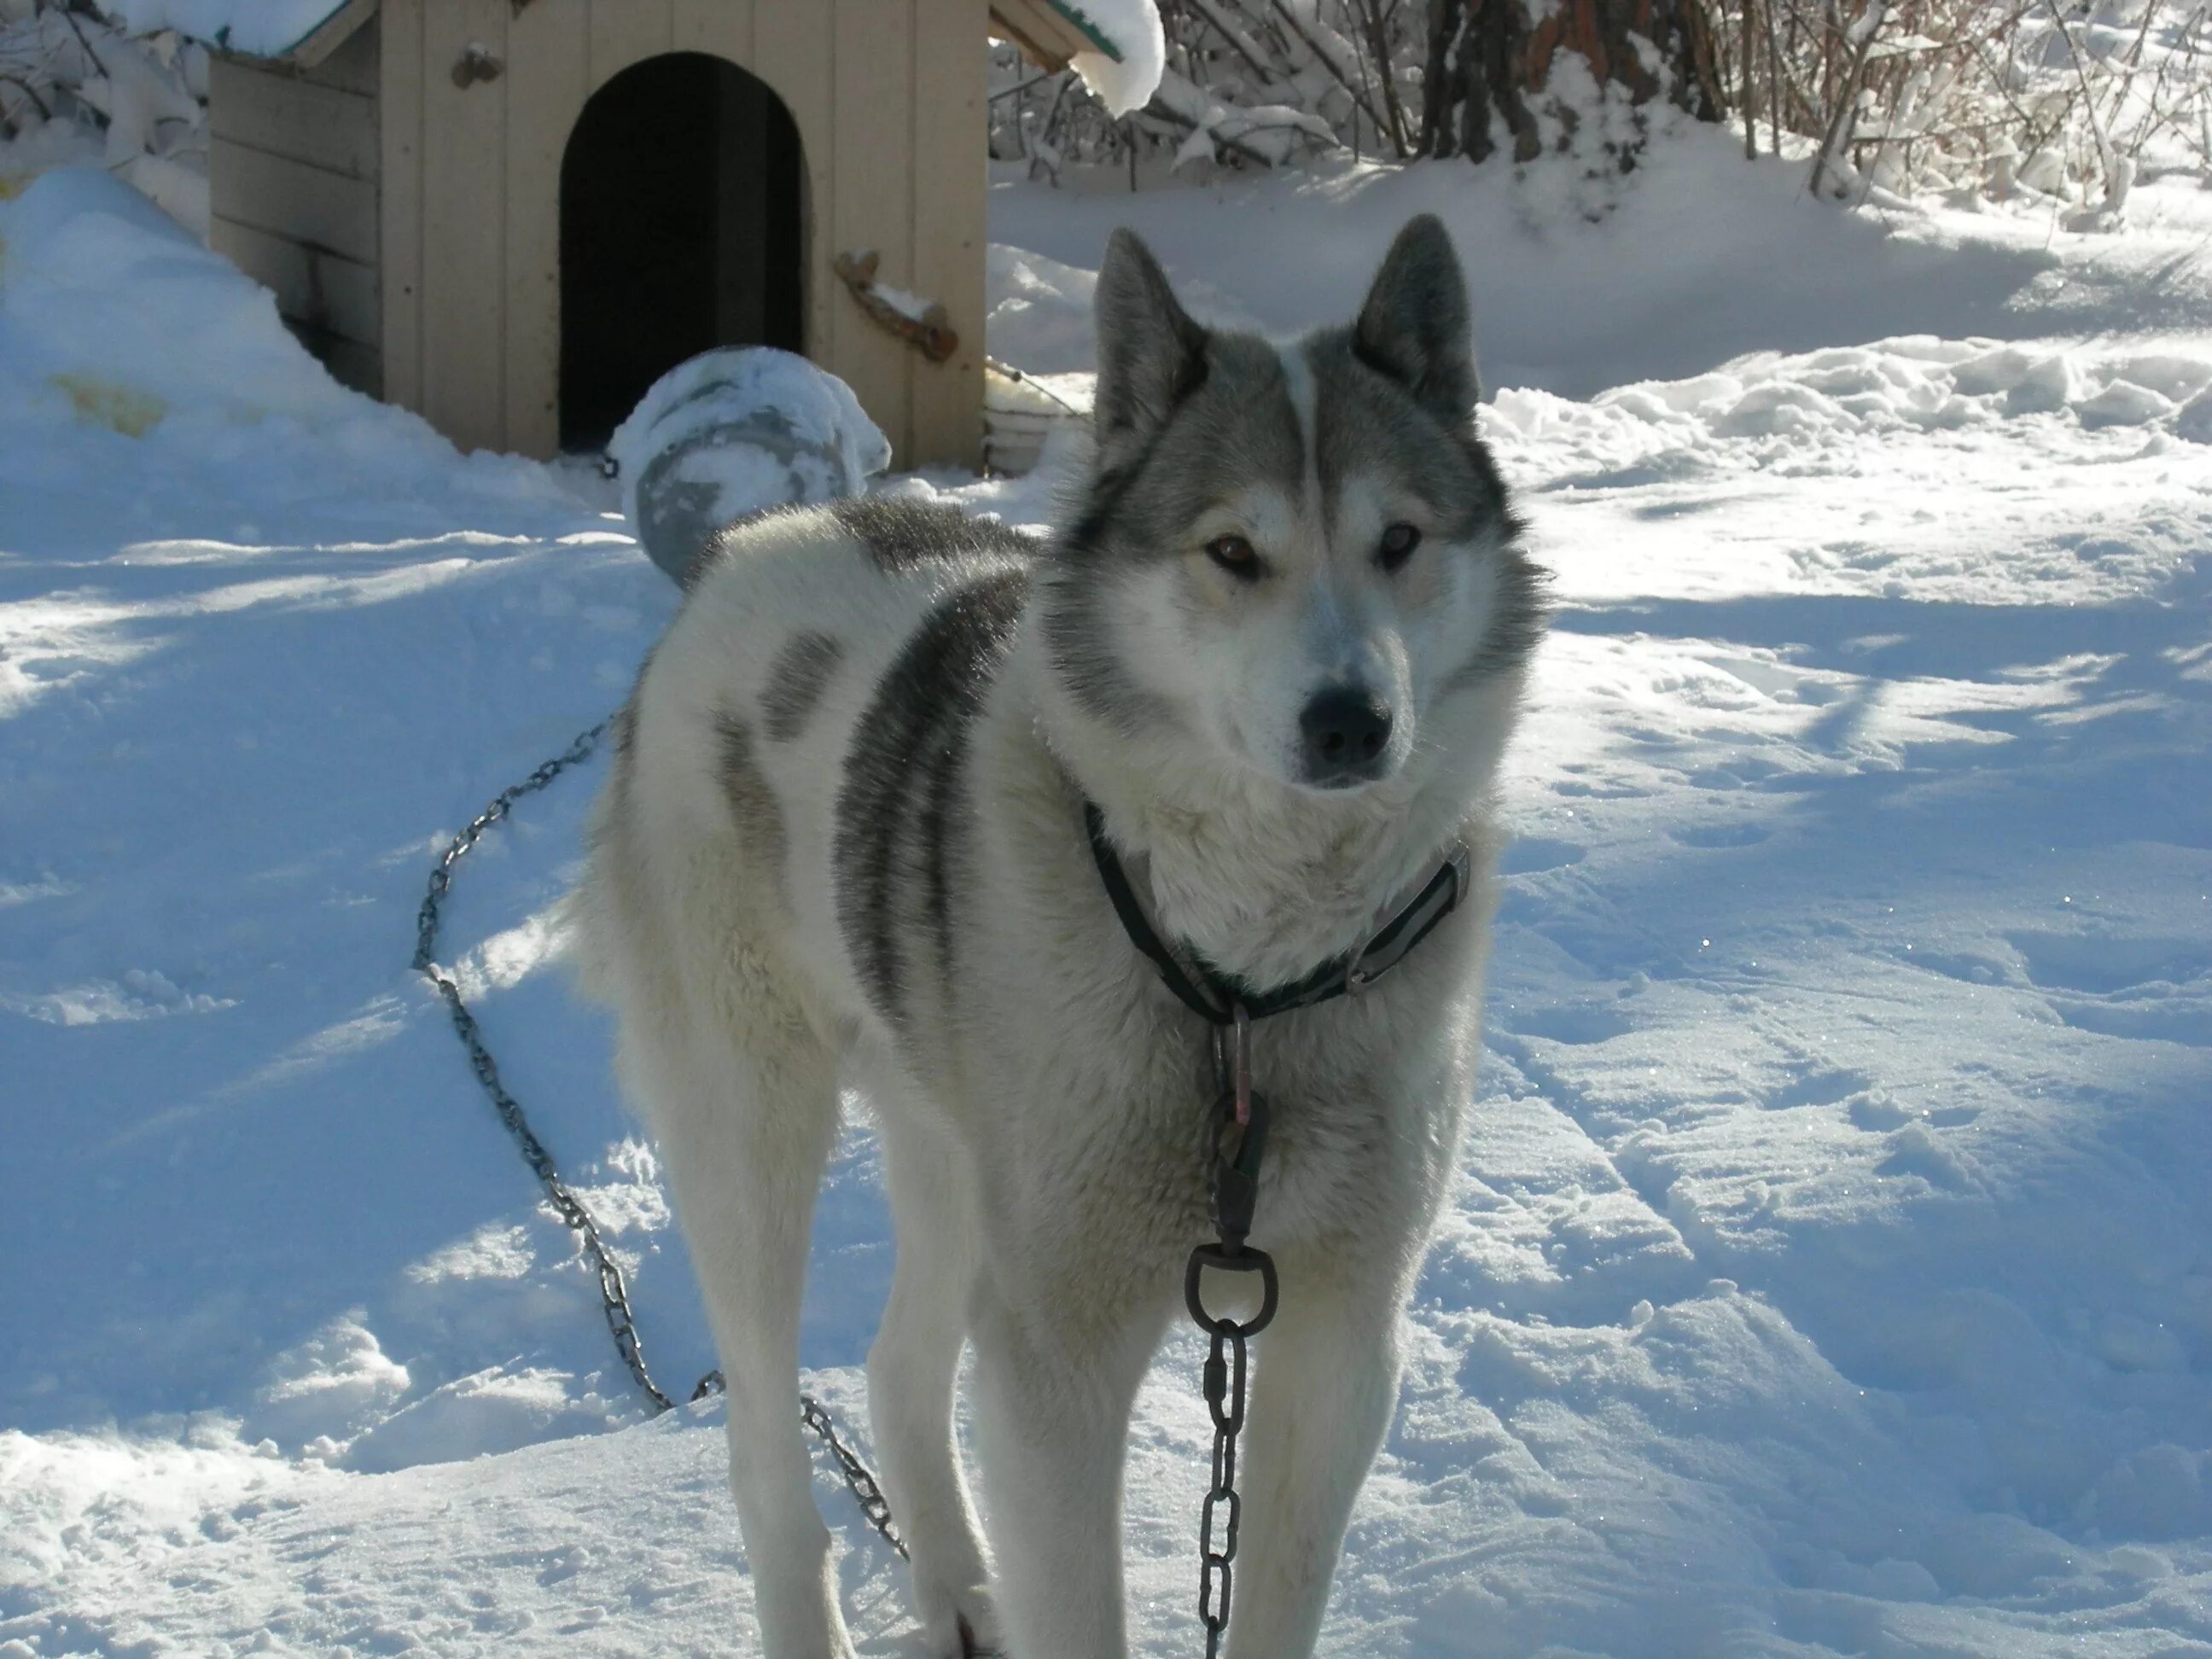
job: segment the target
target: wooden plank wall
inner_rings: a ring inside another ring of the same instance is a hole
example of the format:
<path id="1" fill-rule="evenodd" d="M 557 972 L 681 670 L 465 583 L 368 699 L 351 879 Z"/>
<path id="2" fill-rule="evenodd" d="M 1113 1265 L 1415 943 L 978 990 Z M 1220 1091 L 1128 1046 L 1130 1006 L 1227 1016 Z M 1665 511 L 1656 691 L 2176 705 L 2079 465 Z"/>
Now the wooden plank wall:
<path id="1" fill-rule="evenodd" d="M 558 372 L 561 350 L 559 245 L 559 182 L 562 161 L 571 130 L 592 88 L 589 9 L 572 0 L 537 0 L 526 27 L 510 27 L 507 42 L 507 74 L 513 85 L 506 151 L 508 175 L 503 258 L 506 297 L 505 447 L 543 458 L 556 453 L 559 434 Z"/>
<path id="2" fill-rule="evenodd" d="M 913 291 L 943 302 L 960 339 L 957 354 L 941 365 L 914 362 L 911 446 L 899 451 L 899 465 L 981 465 L 986 349 L 988 209 L 986 0 L 915 0 L 914 131 Z"/>
<path id="3" fill-rule="evenodd" d="M 380 308 L 377 289 L 380 159 L 378 106 L 371 88 L 378 47 L 376 26 L 370 24 L 317 69 L 304 75 L 272 70 L 251 61 L 218 57 L 210 62 L 210 245 L 275 294 L 281 315 L 343 382 L 376 395 L 383 392 Z"/>
<path id="4" fill-rule="evenodd" d="M 422 201 L 423 281 L 422 412 L 463 447 L 510 448 L 506 420 L 506 219 L 510 198 L 518 191 L 557 190 L 557 178 L 542 181 L 507 164 L 507 107 L 511 91 L 535 97 L 509 73 L 459 86 L 453 70 L 472 47 L 483 46 L 504 63 L 512 54 L 505 38 L 509 0 L 431 0 L 424 6 Z"/>
<path id="5" fill-rule="evenodd" d="M 825 264 L 838 253 L 874 248 L 880 256 L 879 280 L 910 291 L 916 289 L 911 259 L 913 212 L 914 7 L 910 0 L 835 0 L 834 67 L 836 118 L 829 137 L 835 189 L 834 210 L 816 225 L 829 227 Z M 891 440 L 901 465 L 911 449 L 910 385 L 917 353 L 856 311 L 848 294 L 839 291 L 833 299 L 836 318 L 829 361 Z"/>
<path id="6" fill-rule="evenodd" d="M 378 25 L 382 39 L 379 80 L 382 181 L 382 257 L 379 270 L 386 398 L 409 408 L 422 411 L 423 222 L 422 217 L 425 0 L 383 0 Z"/>
<path id="7" fill-rule="evenodd" d="M 536 0 L 517 14 L 507 0 L 383 0 L 380 161 L 386 183 L 381 295 L 386 394 L 417 408 L 460 444 L 550 454 L 557 441 L 559 167 L 568 134 L 588 95 L 626 67 L 667 51 L 711 52 L 756 73 L 783 98 L 799 131 L 807 174 L 806 338 L 809 354 L 848 380 L 894 443 L 897 465 L 976 463 L 981 440 L 985 208 L 983 136 L 987 0 Z M 867 320 L 834 274 L 834 256 L 868 246 L 879 252 L 883 281 L 945 302 L 963 347 L 952 362 L 934 366 Z M 483 45 L 502 65 L 498 78 L 457 86 L 453 67 L 471 43 Z"/>
<path id="8" fill-rule="evenodd" d="M 830 139 L 837 112 L 835 52 L 836 33 L 832 0 L 811 0 L 796 6 L 787 0 L 755 0 L 753 58 L 744 64 L 776 91 L 791 112 L 799 134 L 806 176 L 804 220 L 806 239 L 805 340 L 807 355 L 835 373 L 846 374 L 839 351 L 840 324 L 848 323 L 851 304 L 834 274 L 827 228 L 834 224 L 840 180 L 830 163 L 834 152 Z M 899 439 L 884 413 L 870 409 L 896 444 Z"/>

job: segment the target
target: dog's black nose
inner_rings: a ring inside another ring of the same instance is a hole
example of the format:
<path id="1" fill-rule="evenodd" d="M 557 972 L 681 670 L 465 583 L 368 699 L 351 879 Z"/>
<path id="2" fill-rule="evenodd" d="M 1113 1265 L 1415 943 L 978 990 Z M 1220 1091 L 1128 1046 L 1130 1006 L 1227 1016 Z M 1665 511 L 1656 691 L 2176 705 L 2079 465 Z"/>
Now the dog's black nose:
<path id="1" fill-rule="evenodd" d="M 1310 701 L 1300 717 L 1304 760 L 1309 782 L 1323 787 L 1337 787 L 1370 779 L 1379 774 L 1394 721 L 1390 707 L 1366 688 L 1336 687 L 1322 691 Z"/>

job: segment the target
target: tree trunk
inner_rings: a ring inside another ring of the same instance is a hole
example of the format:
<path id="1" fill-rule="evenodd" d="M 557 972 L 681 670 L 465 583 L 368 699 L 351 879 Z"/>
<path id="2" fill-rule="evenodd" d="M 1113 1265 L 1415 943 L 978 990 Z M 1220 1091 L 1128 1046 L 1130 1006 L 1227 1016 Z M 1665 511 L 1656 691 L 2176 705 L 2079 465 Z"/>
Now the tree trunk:
<path id="1" fill-rule="evenodd" d="M 1430 0 L 1430 38 L 1423 97 L 1422 154 L 1484 161 L 1499 147 L 1497 128 L 1501 123 L 1516 162 L 1534 161 L 1544 148 L 1539 112 L 1547 112 L 1570 135 L 1581 118 L 1580 112 L 1552 96 L 1547 87 L 1559 53 L 1579 53 L 1605 94 L 1638 106 L 1662 94 L 1700 120 L 1721 120 L 1723 108 L 1710 25 L 1699 0 L 1555 0 L 1532 25 L 1536 0 Z M 1655 73 L 1632 36 L 1656 49 L 1659 66 Z M 1623 172 L 1634 167 L 1633 149 L 1623 149 L 1616 158 Z"/>

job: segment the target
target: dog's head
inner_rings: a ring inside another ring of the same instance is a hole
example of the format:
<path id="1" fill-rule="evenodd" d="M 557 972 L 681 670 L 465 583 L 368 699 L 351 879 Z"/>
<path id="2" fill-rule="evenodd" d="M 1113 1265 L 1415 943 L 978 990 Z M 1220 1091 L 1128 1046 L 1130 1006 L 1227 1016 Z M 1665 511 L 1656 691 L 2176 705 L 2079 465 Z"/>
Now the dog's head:
<path id="1" fill-rule="evenodd" d="M 1408 223 L 1390 249 L 1355 322 L 1284 344 L 1200 326 L 1183 311 L 1148 249 L 1126 229 L 1110 240 L 1096 295 L 1099 361 L 1091 467 L 1044 574 L 1044 618 L 1054 670 L 1079 708 L 1122 733 L 1182 733 L 1235 764 L 1304 791 L 1354 791 L 1443 758 L 1425 730 L 1451 700 L 1517 672 L 1541 629 L 1539 574 L 1516 546 L 1518 529 L 1493 464 L 1474 431 L 1477 383 L 1464 279 L 1442 224 L 1426 215 Z"/>

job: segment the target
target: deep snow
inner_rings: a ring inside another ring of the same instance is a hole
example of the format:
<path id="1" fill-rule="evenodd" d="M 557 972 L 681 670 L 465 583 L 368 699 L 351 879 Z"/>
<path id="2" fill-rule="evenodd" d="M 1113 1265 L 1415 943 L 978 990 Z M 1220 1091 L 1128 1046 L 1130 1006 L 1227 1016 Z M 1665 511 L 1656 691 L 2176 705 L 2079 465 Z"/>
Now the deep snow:
<path id="1" fill-rule="evenodd" d="M 2139 186 L 2126 235 L 2089 240 L 2007 216 L 1844 215 L 1799 199 L 1796 178 L 1695 134 L 1664 144 L 1597 225 L 1575 189 L 1451 166 L 1142 194 L 1004 185 L 994 196 L 994 353 L 1045 371 L 1083 367 L 1086 289 L 1108 227 L 1135 222 L 1213 310 L 1283 328 L 1340 315 L 1407 213 L 1443 211 L 1473 270 L 1492 441 L 1561 599 L 1510 785 L 1515 825 L 1464 1182 L 1420 1291 L 1404 1408 L 1353 1527 L 1325 1644 L 1343 1655 L 2212 1653 L 2212 792 L 2203 760 L 2212 736 L 2212 204 L 2173 183 Z M 608 1352 L 588 1288 L 406 960 L 426 866 L 461 820 L 616 702 L 674 601 L 585 471 L 452 453 L 418 422 L 330 386 L 244 284 L 102 180 L 57 174 L 0 210 L 0 1066 L 9 1137 L 0 1200 L 0 1653 L 756 1651 L 713 1407 L 647 1423 Z M 586 779 L 534 799 L 465 868 L 448 930 L 507 1077 L 626 1252 L 653 1364 L 672 1388 L 712 1359 L 651 1157 L 613 1100 L 605 1024 L 566 984 L 554 907 L 574 869 Z M 1187 1344 L 1164 1355 L 1133 1431 L 1128 1551 L 1145 1651 L 1192 1651 L 1202 1418 Z M 888 1229 L 858 1129 L 823 1205 L 803 1346 L 814 1382 L 865 1437 L 860 1358 L 888 1277 Z M 893 1563 L 823 1474 L 853 1620 L 875 1652 L 910 1651 Z M 1047 483 L 932 479 L 897 481 L 1034 523 Z"/>

